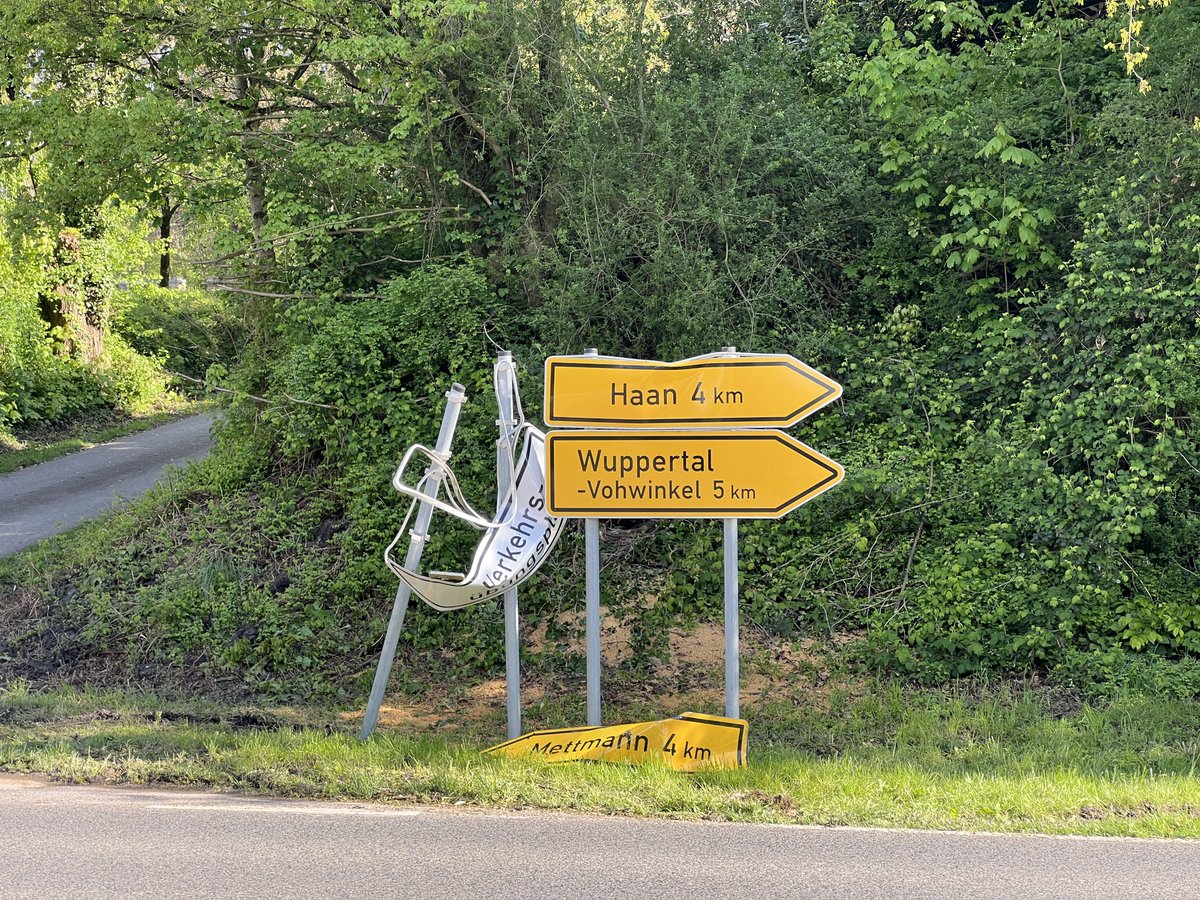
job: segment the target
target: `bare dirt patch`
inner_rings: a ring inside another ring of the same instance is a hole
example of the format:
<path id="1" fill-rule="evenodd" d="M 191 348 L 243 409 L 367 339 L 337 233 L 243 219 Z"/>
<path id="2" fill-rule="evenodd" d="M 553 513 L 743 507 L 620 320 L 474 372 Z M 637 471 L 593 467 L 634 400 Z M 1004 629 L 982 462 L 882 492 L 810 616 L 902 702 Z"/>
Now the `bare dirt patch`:
<path id="1" fill-rule="evenodd" d="M 692 628 L 671 629 L 667 637 L 668 652 L 641 670 L 633 668 L 632 623 L 607 614 L 603 620 L 601 638 L 603 703 L 607 705 L 651 705 L 664 717 L 688 711 L 720 712 L 724 702 L 724 631 L 721 623 L 702 623 Z M 835 649 L 850 637 L 829 643 L 813 640 L 787 641 L 748 627 L 741 630 L 741 705 L 749 709 L 780 701 L 827 711 L 834 688 L 852 697 L 864 691 L 858 680 L 835 668 Z M 426 732 L 469 731 L 480 733 L 503 728 L 507 690 L 504 677 L 490 677 L 468 682 L 429 685 L 421 697 L 401 699 L 393 695 L 381 709 L 378 724 L 384 730 Z M 545 671 L 535 665 L 522 670 L 522 706 L 526 709 L 543 701 L 582 701 L 586 689 L 584 676 Z M 525 639 L 525 647 L 535 654 L 583 653 L 583 612 L 564 612 L 552 623 L 541 623 Z M 361 721 L 361 710 L 341 714 L 344 721 Z"/>

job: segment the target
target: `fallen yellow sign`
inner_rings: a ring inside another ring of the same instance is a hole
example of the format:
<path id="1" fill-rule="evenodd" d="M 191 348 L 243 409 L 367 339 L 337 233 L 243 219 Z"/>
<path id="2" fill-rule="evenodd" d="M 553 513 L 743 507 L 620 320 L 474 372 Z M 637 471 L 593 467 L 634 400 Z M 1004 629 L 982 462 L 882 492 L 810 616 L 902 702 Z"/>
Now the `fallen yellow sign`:
<path id="1" fill-rule="evenodd" d="M 679 718 L 621 725 L 582 727 L 531 732 L 501 744 L 488 748 L 485 752 L 512 757 L 538 755 L 552 762 L 587 760 L 638 762 L 659 758 L 673 768 L 689 772 L 704 768 L 737 768 L 746 766 L 746 742 L 748 726 L 745 720 L 685 712 Z"/>

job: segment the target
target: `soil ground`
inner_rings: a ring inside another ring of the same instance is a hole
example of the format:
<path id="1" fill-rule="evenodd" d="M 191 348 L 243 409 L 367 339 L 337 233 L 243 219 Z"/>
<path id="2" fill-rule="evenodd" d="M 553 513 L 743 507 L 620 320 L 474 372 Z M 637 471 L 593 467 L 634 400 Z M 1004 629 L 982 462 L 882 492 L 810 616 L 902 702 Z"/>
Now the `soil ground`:
<path id="1" fill-rule="evenodd" d="M 672 629 L 668 636 L 669 653 L 651 664 L 647 673 L 635 675 L 631 666 L 633 651 L 630 623 L 607 615 L 602 623 L 601 640 L 603 701 L 606 708 L 652 708 L 663 718 L 689 711 L 722 713 L 724 705 L 724 629 L 721 623 L 701 623 L 690 629 Z M 744 626 L 740 634 L 740 701 L 742 708 L 760 708 L 770 702 L 785 702 L 825 712 L 835 691 L 847 700 L 860 696 L 865 689 L 861 681 L 844 670 L 836 650 L 855 639 L 853 635 L 838 635 L 832 643 L 809 639 L 787 641 Z M 442 733 L 460 731 L 481 732 L 505 717 L 506 685 L 503 675 L 460 684 L 432 684 L 418 697 L 390 698 L 380 711 L 379 727 Z M 540 703 L 583 704 L 586 690 L 584 676 L 545 672 L 528 665 L 522 672 L 522 707 L 535 713 Z M 553 649 L 583 655 L 583 613 L 564 613 L 556 624 L 570 635 Z M 542 624 L 525 638 L 526 647 L 535 654 L 547 651 L 547 624 Z M 342 713 L 344 721 L 361 720 L 361 710 Z"/>

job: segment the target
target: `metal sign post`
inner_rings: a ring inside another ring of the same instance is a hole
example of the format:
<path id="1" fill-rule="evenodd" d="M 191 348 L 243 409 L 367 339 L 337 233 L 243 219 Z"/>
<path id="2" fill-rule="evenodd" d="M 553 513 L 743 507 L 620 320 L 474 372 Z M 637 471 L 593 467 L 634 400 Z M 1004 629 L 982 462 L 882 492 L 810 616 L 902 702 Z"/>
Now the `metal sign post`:
<path id="1" fill-rule="evenodd" d="M 408 583 L 402 581 L 397 592 L 364 718 L 359 740 L 367 740 L 376 726 L 412 590 Z M 436 454 L 444 461 L 449 459 L 451 445 L 461 409 L 466 400 L 465 387 L 455 382 L 446 396 L 447 402 L 435 449 Z M 433 511 L 432 505 L 423 501 L 418 508 L 405 561 L 405 567 L 413 572 L 417 569 L 425 546 Z M 429 495 L 436 496 L 442 479 L 441 469 L 431 464 L 426 474 Z"/>
<path id="2" fill-rule="evenodd" d="M 724 526 L 724 615 L 725 645 L 725 716 L 729 718 L 740 718 L 739 607 L 738 562 L 738 518 L 727 518 L 723 520 Z"/>
<path id="3" fill-rule="evenodd" d="M 585 597 L 586 619 L 586 661 L 587 721 L 588 726 L 601 726 L 601 696 L 600 692 L 601 658 L 600 638 L 601 624 L 599 571 L 600 567 L 599 551 L 599 521 L 593 518 L 585 520 Z"/>
<path id="4" fill-rule="evenodd" d="M 738 518 L 731 517 L 724 519 L 724 615 L 725 649 L 725 716 L 731 718 L 740 718 L 740 662 L 739 617 L 738 550 Z M 736 347 L 724 347 L 722 353 L 736 355 Z"/>
<path id="5" fill-rule="evenodd" d="M 509 351 L 501 351 L 497 356 L 495 380 L 499 409 L 498 425 L 500 434 L 497 445 L 497 495 L 502 499 L 508 492 L 514 467 L 515 451 L 514 441 L 517 424 L 513 410 L 514 387 L 513 358 Z M 519 737 L 521 730 L 519 608 L 517 590 L 515 587 L 504 593 L 506 684 L 507 732 L 509 740 Z"/>
<path id="6" fill-rule="evenodd" d="M 600 644 L 601 620 L 599 572 L 600 568 L 599 547 L 599 522 L 595 519 L 586 519 L 585 524 L 585 607 L 586 629 L 586 672 L 587 722 L 589 726 L 599 726 L 602 722 L 600 682 L 601 674 L 601 649 Z M 585 356 L 599 356 L 596 347 L 585 350 Z"/>

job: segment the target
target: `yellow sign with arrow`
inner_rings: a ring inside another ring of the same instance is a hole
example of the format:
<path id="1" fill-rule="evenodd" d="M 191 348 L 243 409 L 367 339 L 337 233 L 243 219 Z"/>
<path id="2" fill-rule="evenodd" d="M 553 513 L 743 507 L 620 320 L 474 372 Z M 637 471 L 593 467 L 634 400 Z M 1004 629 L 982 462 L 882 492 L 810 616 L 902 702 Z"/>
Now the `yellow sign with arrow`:
<path id="1" fill-rule="evenodd" d="M 785 433 L 773 430 L 685 432 L 554 431 L 547 438 L 548 513 L 553 516 L 574 517 L 638 518 L 701 517 L 778 518 L 839 483 L 845 475 L 840 465 Z"/>
<path id="2" fill-rule="evenodd" d="M 747 721 L 688 712 L 674 719 L 628 724 L 535 731 L 487 749 L 487 753 L 509 757 L 536 756 L 551 762 L 591 760 L 637 763 L 657 759 L 678 770 L 690 772 L 705 768 L 740 768 L 746 766 Z"/>
<path id="3" fill-rule="evenodd" d="M 749 355 L 701 357 L 671 363 L 597 356 L 550 356 L 546 361 L 544 419 L 548 426 L 638 428 L 739 427 L 788 427 L 837 399 L 842 393 L 841 385 L 790 355 Z"/>

